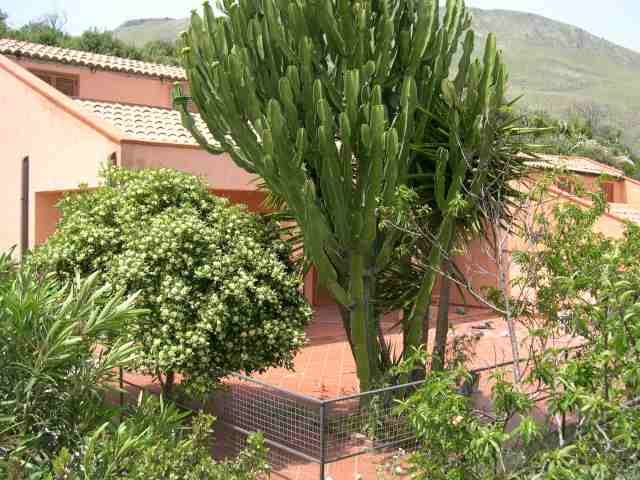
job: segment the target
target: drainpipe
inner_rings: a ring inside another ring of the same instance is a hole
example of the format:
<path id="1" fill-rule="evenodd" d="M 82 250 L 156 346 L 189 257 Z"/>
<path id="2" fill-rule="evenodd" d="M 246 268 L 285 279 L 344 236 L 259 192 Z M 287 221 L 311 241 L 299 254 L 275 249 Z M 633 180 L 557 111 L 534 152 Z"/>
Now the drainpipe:
<path id="1" fill-rule="evenodd" d="M 22 161 L 21 180 L 21 240 L 20 244 L 21 248 L 21 256 L 24 257 L 28 251 L 29 245 L 29 202 L 30 186 L 29 184 L 30 168 L 29 156 L 25 156 Z"/>

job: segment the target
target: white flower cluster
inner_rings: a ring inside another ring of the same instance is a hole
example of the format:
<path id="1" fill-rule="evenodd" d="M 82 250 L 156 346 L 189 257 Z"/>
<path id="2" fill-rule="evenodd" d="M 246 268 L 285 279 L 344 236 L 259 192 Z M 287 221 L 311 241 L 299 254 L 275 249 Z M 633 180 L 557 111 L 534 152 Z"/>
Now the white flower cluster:
<path id="1" fill-rule="evenodd" d="M 273 366 L 291 366 L 293 355 L 305 343 L 304 328 L 312 313 L 300 292 L 300 281 L 289 261 L 290 249 L 278 236 L 276 228 L 259 217 L 210 194 L 203 183 L 193 176 L 166 169 L 137 171 L 110 169 L 105 172 L 106 185 L 95 190 L 67 197 L 60 203 L 63 215 L 56 234 L 31 257 L 35 264 L 68 276 L 77 270 L 87 274 L 100 269 L 113 287 L 140 292 L 140 306 L 148 309 L 149 314 L 129 327 L 127 334 L 142 344 L 145 354 L 145 368 L 182 373 L 189 385 L 198 391 L 206 391 L 218 378 L 234 371 L 260 371 Z"/>

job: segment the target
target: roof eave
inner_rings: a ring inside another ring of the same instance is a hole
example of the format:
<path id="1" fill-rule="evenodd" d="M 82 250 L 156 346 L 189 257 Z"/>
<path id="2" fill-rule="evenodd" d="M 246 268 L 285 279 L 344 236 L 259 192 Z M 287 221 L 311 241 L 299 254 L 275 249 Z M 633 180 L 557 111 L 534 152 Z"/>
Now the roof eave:
<path id="1" fill-rule="evenodd" d="M 115 143 L 120 143 L 124 140 L 125 136 L 119 129 L 95 115 L 76 105 L 74 101 L 22 67 L 9 59 L 4 55 L 0 53 L 0 68 L 20 81 L 53 103 L 66 112 L 94 129 Z"/>

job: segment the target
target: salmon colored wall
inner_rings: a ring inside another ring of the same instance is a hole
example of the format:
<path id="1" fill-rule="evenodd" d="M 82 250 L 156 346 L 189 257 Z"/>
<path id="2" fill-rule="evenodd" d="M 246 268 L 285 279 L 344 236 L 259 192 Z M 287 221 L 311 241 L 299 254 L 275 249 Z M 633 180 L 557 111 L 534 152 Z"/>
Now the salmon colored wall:
<path id="1" fill-rule="evenodd" d="M 487 288 L 498 286 L 498 277 L 497 268 L 492 249 L 485 239 L 476 239 L 469 244 L 465 249 L 464 254 L 454 257 L 454 261 L 457 267 L 472 287 L 475 292 L 481 294 Z M 450 293 L 450 303 L 455 305 L 476 306 L 482 306 L 482 303 L 478 300 L 466 290 L 460 288 L 454 283 L 452 283 Z M 439 297 L 440 281 L 434 291 L 434 296 Z"/>
<path id="2" fill-rule="evenodd" d="M 201 149 L 197 148 L 163 145 L 157 145 L 127 142 L 123 146 L 122 166 L 137 169 L 146 168 L 170 168 L 205 177 L 210 187 L 217 190 L 244 191 L 255 191 L 257 187 L 255 182 L 256 178 L 239 167 L 226 155 L 215 156 Z"/>
<path id="3" fill-rule="evenodd" d="M 97 175 L 99 168 L 114 152 L 119 156 L 120 148 L 117 137 L 107 128 L 100 130 L 77 115 L 79 111 L 73 102 L 36 77 L 21 69 L 4 57 L 0 55 L 0 152 L 0 179 L 4 180 L 0 193 L 0 202 L 3 206 L 0 215 L 0 250 L 5 250 L 20 242 L 21 209 L 20 205 L 21 189 L 21 160 L 27 155 L 30 159 L 30 192 L 29 239 L 32 246 L 35 238 L 35 192 L 58 191 L 74 189 L 82 182 L 90 186 L 96 185 L 98 181 Z"/>
<path id="4" fill-rule="evenodd" d="M 304 290 L 305 296 L 310 304 L 315 306 L 330 305 L 336 305 L 336 301 L 328 290 L 319 284 L 318 275 L 316 270 L 313 266 L 304 278 Z"/>
<path id="5" fill-rule="evenodd" d="M 640 203 L 640 182 L 633 180 L 629 179 L 625 179 L 626 200 L 629 204 L 638 206 Z"/>
<path id="6" fill-rule="evenodd" d="M 92 70 L 87 67 L 42 61 L 26 58 L 11 58 L 17 63 L 26 69 L 61 73 L 78 77 L 79 98 L 104 101 L 138 104 L 161 107 L 172 108 L 171 92 L 174 82 L 170 79 L 164 80 L 148 76 L 135 75 L 118 72 L 99 70 Z"/>
<path id="7" fill-rule="evenodd" d="M 543 215 L 548 219 L 552 219 L 552 212 L 555 207 L 561 204 L 571 203 L 581 205 L 585 208 L 589 208 L 589 204 L 586 200 L 573 196 L 569 196 L 559 192 L 551 192 L 546 198 L 528 211 L 529 218 L 525 220 L 527 224 L 535 226 L 532 220 L 532 215 Z M 605 214 L 600 217 L 595 225 L 594 230 L 599 233 L 612 238 L 621 238 L 624 234 L 626 228 L 623 220 L 606 212 Z M 530 251 L 536 247 L 518 236 L 511 236 L 509 243 L 509 248 L 511 252 L 518 251 Z M 509 276 L 510 281 L 518 278 L 522 275 L 517 264 L 511 262 L 511 266 Z M 519 292 L 512 292 L 517 296 Z"/>
<path id="8" fill-rule="evenodd" d="M 601 190 L 600 181 L 600 176 L 575 173 L 574 174 L 558 175 L 561 177 L 566 177 L 580 185 L 586 192 L 595 192 Z M 613 193 L 613 203 L 627 203 L 626 185 L 628 182 L 611 178 L 604 181 L 614 184 Z"/>
<path id="9" fill-rule="evenodd" d="M 55 207 L 59 201 L 63 198 L 64 192 L 40 192 L 35 194 L 35 244 L 38 245 L 44 243 L 48 237 L 54 233 L 61 215 L 59 209 Z"/>

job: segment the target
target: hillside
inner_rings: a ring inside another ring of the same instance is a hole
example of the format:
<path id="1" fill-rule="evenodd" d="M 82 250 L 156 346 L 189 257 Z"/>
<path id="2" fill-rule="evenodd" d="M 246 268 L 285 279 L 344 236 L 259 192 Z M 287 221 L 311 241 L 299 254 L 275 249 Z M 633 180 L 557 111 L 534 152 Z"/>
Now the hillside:
<path id="1" fill-rule="evenodd" d="M 142 46 L 149 41 L 158 40 L 174 41 L 178 37 L 179 33 L 187 28 L 188 24 L 188 19 L 157 18 L 150 18 L 148 19 L 138 19 L 125 22 L 114 30 L 116 37 L 127 43 L 137 46 Z"/>
<path id="2" fill-rule="evenodd" d="M 510 69 L 511 85 L 513 95 L 526 94 L 521 104 L 536 109 L 544 109 L 563 116 L 574 104 L 596 104 L 607 109 L 612 120 L 625 130 L 626 141 L 640 149 L 640 54 L 616 45 L 576 27 L 536 15 L 511 11 L 474 9 L 474 28 L 483 37 L 489 32 L 496 32 Z M 123 40 L 138 45 L 147 41 L 157 39 L 174 40 L 187 25 L 188 19 L 147 19 L 128 22 L 115 30 L 116 35 Z"/>

